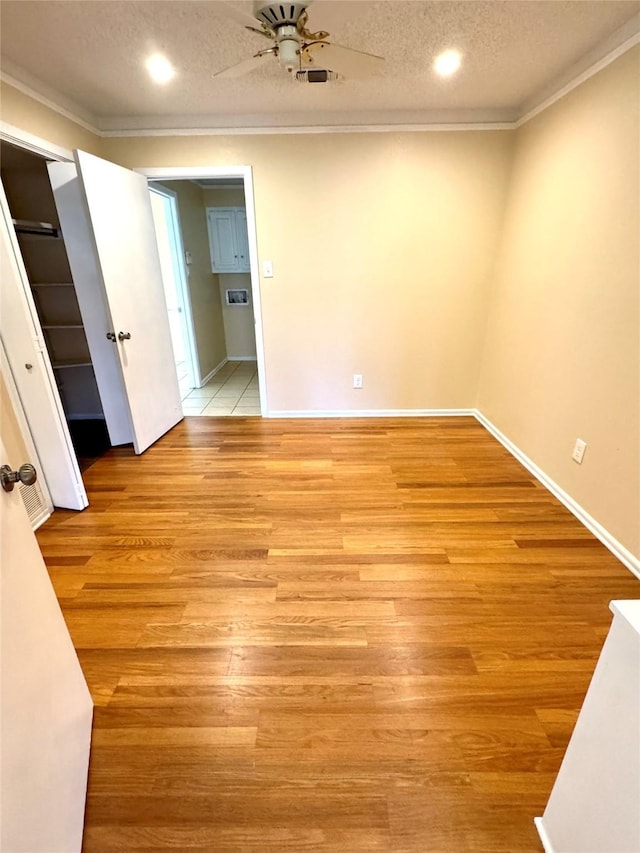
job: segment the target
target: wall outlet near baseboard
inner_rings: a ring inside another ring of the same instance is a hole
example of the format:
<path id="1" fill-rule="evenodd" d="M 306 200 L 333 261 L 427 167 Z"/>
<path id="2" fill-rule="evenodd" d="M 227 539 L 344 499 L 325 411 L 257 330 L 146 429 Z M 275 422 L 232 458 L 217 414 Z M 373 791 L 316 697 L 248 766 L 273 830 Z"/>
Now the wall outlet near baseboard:
<path id="1" fill-rule="evenodd" d="M 361 389 L 363 386 L 363 378 L 362 374 L 354 374 L 353 377 L 353 388 L 356 389 Z"/>
<path id="2" fill-rule="evenodd" d="M 581 464 L 583 460 L 584 454 L 587 446 L 585 442 L 580 439 L 576 439 L 572 454 L 572 458 L 576 463 Z"/>

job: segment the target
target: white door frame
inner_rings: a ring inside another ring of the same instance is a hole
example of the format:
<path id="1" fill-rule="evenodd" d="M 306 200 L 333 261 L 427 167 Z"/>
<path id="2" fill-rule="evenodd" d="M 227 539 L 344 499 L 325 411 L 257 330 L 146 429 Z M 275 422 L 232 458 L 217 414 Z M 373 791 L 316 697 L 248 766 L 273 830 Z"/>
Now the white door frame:
<path id="1" fill-rule="evenodd" d="M 30 152 L 37 154 L 50 160 L 73 162 L 73 154 L 72 150 L 63 147 L 35 135 L 27 132 L 20 128 L 0 120 L 0 139 L 6 142 Z"/>
<path id="2" fill-rule="evenodd" d="M 237 178 L 243 179 L 246 208 L 250 263 L 250 275 L 255 325 L 256 350 L 261 412 L 262 417 L 268 417 L 268 402 L 262 314 L 261 306 L 259 265 L 252 169 L 249 165 L 231 166 L 175 167 L 141 167 L 133 169 L 151 180 L 191 180 L 205 178 Z"/>
<path id="3" fill-rule="evenodd" d="M 170 212 L 166 219 L 171 248 L 174 270 L 175 288 L 179 301 L 184 320 L 182 326 L 186 333 L 185 347 L 187 355 L 192 387 L 201 387 L 202 381 L 199 366 L 197 346 L 194 331 L 193 313 L 188 282 L 188 269 L 186 268 L 185 255 L 177 197 L 177 193 L 165 187 L 149 184 L 149 191 L 161 196 L 167 203 L 165 209 Z"/>
<path id="4" fill-rule="evenodd" d="M 54 495 L 59 485 L 52 473 L 63 470 L 69 474 L 62 488 L 60 505 L 79 510 L 87 506 L 88 501 L 77 459 L 71 440 L 60 396 L 32 296 L 20 248 L 14 228 L 4 189 L 0 189 L 0 225 L 8 240 L 8 247 L 11 254 L 11 264 L 15 271 L 16 283 L 29 325 L 33 342 L 39 357 L 28 359 L 38 364 L 38 370 L 42 370 L 42 378 L 48 409 L 45 414 L 46 424 L 42 420 L 43 413 L 29 408 L 23 399 L 24 413 L 29 420 L 30 438 L 34 440 L 34 419 L 38 419 L 36 426 L 53 430 L 55 446 L 50 447 L 47 439 L 41 441 L 38 448 L 43 472 L 48 471 L 51 478 L 47 482 L 48 491 Z M 33 135 L 25 133 L 4 122 L 0 122 L 0 139 L 43 157 L 59 161 L 73 159 L 70 152 Z M 10 363 L 15 365 L 16 355 L 5 337 L 6 354 Z M 63 459 L 58 455 L 60 451 L 64 454 Z"/>

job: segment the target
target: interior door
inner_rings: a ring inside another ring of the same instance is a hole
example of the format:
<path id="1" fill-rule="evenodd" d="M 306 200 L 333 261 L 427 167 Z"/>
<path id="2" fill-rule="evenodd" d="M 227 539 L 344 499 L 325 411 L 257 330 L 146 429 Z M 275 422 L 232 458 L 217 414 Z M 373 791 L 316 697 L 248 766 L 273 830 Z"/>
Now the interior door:
<path id="1" fill-rule="evenodd" d="M 129 170 L 81 151 L 74 154 L 84 202 L 88 216 L 91 236 L 112 326 L 108 331 L 116 336 L 112 346 L 117 348 L 130 416 L 135 453 L 141 453 L 183 418 L 173 353 L 151 206 L 146 178 Z M 65 233 L 65 223 L 61 217 L 62 228 Z"/>
<path id="2" fill-rule="evenodd" d="M 10 492 L 0 489 L 1 620 L 0 625 L 0 656 L 1 672 L 0 717 L 2 729 L 2 748 L 0 762 L 0 849 L 13 853 L 68 853 L 81 850 L 92 718 L 92 701 L 17 487 Z M 10 458 L 0 435 L 0 464 L 8 464 L 13 468 L 25 461 Z"/>
<path id="3" fill-rule="evenodd" d="M 64 227 L 64 240 L 73 279 L 75 292 L 91 357 L 92 366 L 111 444 L 115 446 L 132 442 L 133 438 L 124 384 L 117 351 L 105 333 L 111 329 L 111 322 L 95 254 L 88 216 L 84 202 L 76 165 L 72 162 L 53 162 L 48 164 L 49 177 L 59 218 Z"/>
<path id="4" fill-rule="evenodd" d="M 28 414 L 30 431 L 43 467 L 43 472 L 54 506 L 80 511 L 88 505 L 88 501 L 43 337 L 18 244 L 16 239 L 4 190 L 0 187 L 0 271 L 2 282 L 0 293 L 0 332 L 13 378 L 24 409 Z"/>

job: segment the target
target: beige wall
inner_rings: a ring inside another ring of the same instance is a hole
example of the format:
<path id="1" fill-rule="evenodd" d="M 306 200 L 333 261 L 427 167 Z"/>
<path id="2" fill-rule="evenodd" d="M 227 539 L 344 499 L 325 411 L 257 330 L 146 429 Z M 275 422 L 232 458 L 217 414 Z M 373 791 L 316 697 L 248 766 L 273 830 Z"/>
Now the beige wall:
<path id="1" fill-rule="evenodd" d="M 519 130 L 505 226 L 497 265 L 477 407 L 539 466 L 634 554 L 640 557 L 640 415 L 639 280 L 640 264 L 639 103 L 638 74 L 640 50 L 636 47 Z M 571 460 L 572 445 L 579 436 L 589 445 L 581 467 Z"/>
<path id="2" fill-rule="evenodd" d="M 26 131 L 56 145 L 70 149 L 77 148 L 101 156 L 102 141 L 99 137 L 72 121 L 62 116 L 45 106 L 35 101 L 4 82 L 0 82 L 0 97 L 2 121 Z"/>
<path id="3" fill-rule="evenodd" d="M 184 250 L 192 254 L 192 264 L 188 266 L 189 276 L 188 280 L 198 355 L 200 375 L 203 379 L 226 358 L 226 351 L 222 310 L 218 277 L 211 272 L 211 265 L 205 208 L 202 189 L 191 181 L 164 181 L 162 185 L 176 192 L 179 210 Z"/>
<path id="4" fill-rule="evenodd" d="M 220 187 L 216 188 L 203 189 L 204 202 L 206 207 L 245 207 L 245 200 L 244 189 L 240 187 Z"/>
<path id="5" fill-rule="evenodd" d="M 256 358 L 255 328 L 250 273 L 245 273 L 219 274 L 221 300 L 223 308 L 223 315 L 228 359 L 247 359 Z M 227 306 L 225 290 L 235 288 L 247 288 L 249 296 L 249 304 L 245 306 Z"/>
<path id="6" fill-rule="evenodd" d="M 253 168 L 259 256 L 273 261 L 274 278 L 262 281 L 261 290 L 269 408 L 275 410 L 403 409 L 471 407 L 475 400 L 488 287 L 505 194 L 512 135 L 507 132 L 391 133 L 280 136 L 115 138 L 106 140 L 105 156 L 128 167 L 250 164 Z M 358 392 L 351 388 L 353 372 L 364 374 L 364 388 Z"/>

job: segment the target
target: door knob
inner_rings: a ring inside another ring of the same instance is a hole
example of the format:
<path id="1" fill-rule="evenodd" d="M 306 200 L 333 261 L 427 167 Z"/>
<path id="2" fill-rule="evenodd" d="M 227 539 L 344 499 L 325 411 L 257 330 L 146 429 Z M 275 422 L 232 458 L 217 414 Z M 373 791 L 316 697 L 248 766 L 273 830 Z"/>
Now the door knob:
<path id="1" fill-rule="evenodd" d="M 36 482 L 37 474 L 35 467 L 29 463 L 24 463 L 17 471 L 13 471 L 8 465 L 3 465 L 0 469 L 0 483 L 2 487 L 7 493 L 13 490 L 15 483 L 20 482 L 26 485 L 31 485 Z"/>
<path id="2" fill-rule="evenodd" d="M 107 332 L 106 334 L 106 338 L 111 341 L 115 342 L 116 338 L 116 336 L 114 332 Z"/>
<path id="3" fill-rule="evenodd" d="M 127 340 L 131 339 L 131 333 L 129 332 L 125 333 L 121 331 L 118 334 L 118 340 L 121 341 Z"/>

